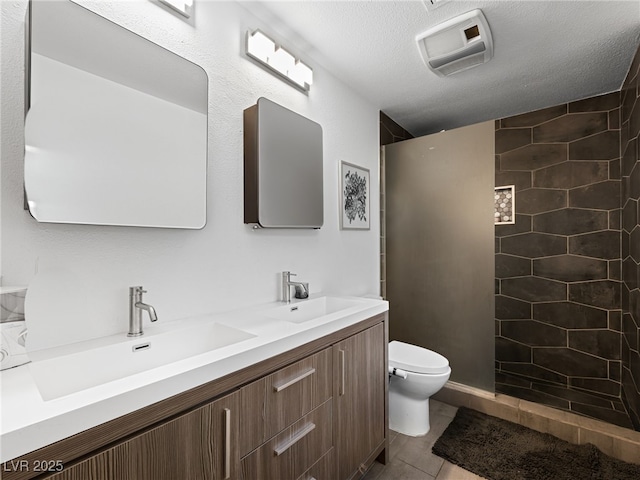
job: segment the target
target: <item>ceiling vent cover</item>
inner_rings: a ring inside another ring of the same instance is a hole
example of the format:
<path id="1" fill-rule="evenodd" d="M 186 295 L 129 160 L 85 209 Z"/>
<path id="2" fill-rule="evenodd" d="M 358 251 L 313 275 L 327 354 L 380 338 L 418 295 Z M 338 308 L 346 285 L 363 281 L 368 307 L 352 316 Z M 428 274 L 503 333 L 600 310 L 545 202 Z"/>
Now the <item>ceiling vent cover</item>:
<path id="1" fill-rule="evenodd" d="M 422 0 L 425 5 L 428 11 L 435 9 L 444 4 L 449 2 L 451 0 Z"/>
<path id="2" fill-rule="evenodd" d="M 476 9 L 442 23 L 433 27 L 416 37 L 416 41 L 424 62 L 430 69 L 440 76 L 446 76 L 466 70 L 489 61 L 493 55 L 493 43 L 489 26 L 481 10 Z"/>

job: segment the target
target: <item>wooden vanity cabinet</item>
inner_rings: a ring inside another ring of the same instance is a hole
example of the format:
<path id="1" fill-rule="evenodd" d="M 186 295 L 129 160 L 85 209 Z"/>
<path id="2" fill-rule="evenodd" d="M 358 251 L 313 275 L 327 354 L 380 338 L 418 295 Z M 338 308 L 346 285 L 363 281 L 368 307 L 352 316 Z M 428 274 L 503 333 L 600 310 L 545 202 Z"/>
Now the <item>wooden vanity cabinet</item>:
<path id="1" fill-rule="evenodd" d="M 331 347 L 276 372 L 241 389 L 241 448 L 243 480 L 295 480 L 299 478 L 322 480 L 346 480 L 362 476 L 380 452 L 385 448 L 386 430 L 386 324 L 381 322 L 335 344 Z M 282 446 L 292 445 L 290 454 L 282 456 L 277 453 Z M 326 443 L 327 433 L 332 437 L 332 443 Z M 304 458 L 300 457 L 297 452 L 304 452 Z M 328 466 L 329 457 L 334 465 Z M 325 402 L 322 407 L 316 408 L 321 402 Z"/>
<path id="2" fill-rule="evenodd" d="M 236 392 L 189 412 L 138 435 L 47 478 L 51 480 L 87 480 L 92 479 L 135 480 L 147 479 L 162 480 L 191 479 L 216 480 L 234 479 L 238 477 L 239 455 L 238 443 L 239 425 L 239 392 Z"/>
<path id="3" fill-rule="evenodd" d="M 387 404 L 387 314 L 380 314 L 215 380 L 56 442 L 6 463 L 2 473 L 3 480 L 49 479 L 54 480 L 313 480 L 348 480 L 361 477 L 376 458 L 385 463 L 388 456 Z M 34 465 L 40 460 L 64 465 L 63 470 L 46 473 L 25 469 L 10 470 L 11 465 Z"/>
<path id="4" fill-rule="evenodd" d="M 332 348 L 326 348 L 320 352 L 298 361 L 242 388 L 240 392 L 241 402 L 241 433 L 242 471 L 244 480 L 295 480 L 318 461 L 333 447 L 332 393 L 333 389 Z"/>
<path id="5" fill-rule="evenodd" d="M 333 346 L 334 361 L 336 434 L 337 478 L 342 479 L 358 478 L 365 473 L 377 454 L 384 446 L 386 434 L 386 384 L 387 378 L 385 325 L 381 323 L 366 330 L 348 338 Z"/>

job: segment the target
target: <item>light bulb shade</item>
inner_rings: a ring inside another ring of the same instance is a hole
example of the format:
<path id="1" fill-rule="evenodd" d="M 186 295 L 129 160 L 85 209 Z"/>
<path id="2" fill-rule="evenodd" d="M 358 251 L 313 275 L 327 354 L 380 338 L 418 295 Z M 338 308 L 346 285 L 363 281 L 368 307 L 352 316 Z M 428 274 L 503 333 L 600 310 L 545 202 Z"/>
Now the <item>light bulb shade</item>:
<path id="1" fill-rule="evenodd" d="M 275 52 L 276 47 L 274 42 L 260 31 L 258 29 L 253 33 L 248 33 L 247 38 L 247 53 L 251 55 L 255 58 L 263 62 L 268 62 L 270 57 L 272 57 Z"/>
<path id="2" fill-rule="evenodd" d="M 302 62 L 297 60 L 295 66 L 288 74 L 289 79 L 290 79 L 301 87 L 305 90 L 309 90 L 311 85 L 313 84 L 313 73 L 312 69 Z"/>
<path id="3" fill-rule="evenodd" d="M 247 33 L 246 54 L 255 60 L 270 71 L 274 72 L 305 92 L 309 90 L 310 86 L 313 82 L 313 72 L 311 68 L 284 48 L 273 41 L 259 30 L 253 32 L 249 31 Z"/>
<path id="4" fill-rule="evenodd" d="M 269 58 L 268 63 L 274 68 L 280 72 L 286 75 L 294 69 L 296 60 L 294 56 L 281 47 L 276 49 L 276 50 L 273 56 Z"/>
<path id="5" fill-rule="evenodd" d="M 302 62 L 303 61 L 298 60 L 293 71 L 293 75 L 290 75 L 292 79 L 295 78 L 300 80 L 298 81 L 302 83 L 306 83 L 311 86 L 313 82 L 313 73 L 312 69 Z"/>

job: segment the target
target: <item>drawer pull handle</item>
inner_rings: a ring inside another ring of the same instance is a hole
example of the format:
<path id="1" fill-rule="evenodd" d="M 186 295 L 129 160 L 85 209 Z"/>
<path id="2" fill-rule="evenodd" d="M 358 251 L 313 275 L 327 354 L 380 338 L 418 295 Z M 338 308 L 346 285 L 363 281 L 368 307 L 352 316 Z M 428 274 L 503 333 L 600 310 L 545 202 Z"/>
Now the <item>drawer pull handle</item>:
<path id="1" fill-rule="evenodd" d="M 309 423 L 282 445 L 274 449 L 275 456 L 280 456 L 317 427 L 314 423 Z"/>
<path id="2" fill-rule="evenodd" d="M 340 375 L 339 396 L 341 396 L 345 394 L 345 351 L 343 350 L 339 350 L 339 361 Z"/>
<path id="3" fill-rule="evenodd" d="M 231 410 L 228 408 L 224 408 L 225 420 L 225 439 L 224 462 L 224 480 L 229 479 L 231 475 Z"/>
<path id="4" fill-rule="evenodd" d="M 286 382 L 279 385 L 274 385 L 273 388 L 275 392 L 279 392 L 283 390 L 300 381 L 316 372 L 316 368 L 310 368 L 310 369 L 296 377 Z"/>

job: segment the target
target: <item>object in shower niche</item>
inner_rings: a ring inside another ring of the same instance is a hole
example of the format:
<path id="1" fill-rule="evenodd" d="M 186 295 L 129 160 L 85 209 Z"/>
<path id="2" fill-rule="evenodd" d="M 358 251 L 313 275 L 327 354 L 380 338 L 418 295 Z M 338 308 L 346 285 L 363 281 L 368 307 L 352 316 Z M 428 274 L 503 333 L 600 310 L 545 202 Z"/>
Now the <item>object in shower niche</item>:
<path id="1" fill-rule="evenodd" d="M 370 229 L 370 193 L 369 189 L 370 181 L 370 175 L 369 170 L 343 161 L 340 166 L 341 188 L 340 214 L 341 216 L 341 229 L 357 229 L 366 230 Z"/>
<path id="2" fill-rule="evenodd" d="M 514 184 L 509 186 L 505 186 L 495 187 L 494 204 L 494 218 L 495 224 L 515 224 L 515 188 Z"/>
<path id="3" fill-rule="evenodd" d="M 26 293 L 26 288 L 22 287 L 0 287 L 0 370 L 3 370 L 25 364 L 30 361 L 27 354 L 25 345 L 27 333 L 27 329 L 24 312 L 24 301 Z"/>

